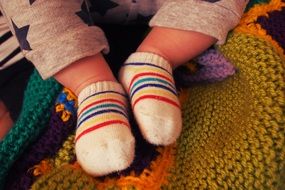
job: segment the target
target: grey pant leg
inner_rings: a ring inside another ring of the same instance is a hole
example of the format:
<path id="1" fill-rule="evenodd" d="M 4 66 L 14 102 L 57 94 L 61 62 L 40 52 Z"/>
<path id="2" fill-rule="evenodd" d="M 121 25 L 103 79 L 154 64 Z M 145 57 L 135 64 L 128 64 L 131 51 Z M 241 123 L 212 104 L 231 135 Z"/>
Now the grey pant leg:
<path id="1" fill-rule="evenodd" d="M 88 56 L 94 55 L 101 51 L 108 52 L 109 48 L 105 36 L 101 29 L 95 26 L 89 26 L 82 21 L 91 16 L 89 7 L 85 7 L 80 0 L 0 0 L 0 8 L 8 20 L 11 29 L 17 38 L 24 54 L 36 67 L 40 74 L 45 79 L 53 75 L 75 61 Z M 123 14 L 120 16 L 126 16 L 128 22 L 142 17 L 147 17 L 151 18 L 154 13 L 155 15 L 150 22 L 150 26 L 157 26 L 196 31 L 210 35 L 218 39 L 220 44 L 224 42 L 228 32 L 238 23 L 247 2 L 246 0 L 219 0 L 215 2 L 198 0 L 138 0 L 134 1 L 124 0 L 113 0 L 113 9 L 103 10 L 104 6 L 94 6 L 95 10 L 99 10 L 97 15 L 101 14 L 105 15 L 107 20 L 115 17 L 120 18 L 116 13 L 115 8 L 119 10 L 120 6 L 114 5 L 122 5 Z M 98 21 L 103 18 L 97 17 Z"/>
<path id="2" fill-rule="evenodd" d="M 96 23 L 113 23 L 126 24 L 143 22 L 147 23 L 151 18 L 150 26 L 157 26 L 166 27 L 184 30 L 189 30 L 203 33 L 214 37 L 218 39 L 218 43 L 224 43 L 228 32 L 238 24 L 248 0 L 137 0 L 133 1 L 127 0 L 112 0 L 111 3 L 106 1 L 102 1 L 102 6 L 109 7 L 108 11 L 100 10 L 100 7 L 91 13 Z M 98 0 L 88 0 L 93 8 L 98 4 Z"/>
<path id="3" fill-rule="evenodd" d="M 242 15 L 248 0 L 166 0 L 162 6 L 150 22 L 150 26 L 155 26 L 166 27 L 184 30 L 194 31 L 206 34 L 215 37 L 218 41 L 219 44 L 224 43 L 226 39 L 227 33 L 237 25 Z"/>
<path id="4" fill-rule="evenodd" d="M 10 28 L 17 38 L 23 53 L 24 53 L 26 58 L 30 60 L 35 66 L 43 78 L 45 79 L 53 75 L 75 61 L 88 56 L 94 55 L 101 51 L 108 52 L 108 46 L 107 41 L 102 30 L 95 26 L 89 26 L 84 23 L 78 15 L 81 11 L 81 7 L 82 3 L 78 0 L 0 0 L 0 4 L 1 10 L 4 14 L 9 22 Z"/>

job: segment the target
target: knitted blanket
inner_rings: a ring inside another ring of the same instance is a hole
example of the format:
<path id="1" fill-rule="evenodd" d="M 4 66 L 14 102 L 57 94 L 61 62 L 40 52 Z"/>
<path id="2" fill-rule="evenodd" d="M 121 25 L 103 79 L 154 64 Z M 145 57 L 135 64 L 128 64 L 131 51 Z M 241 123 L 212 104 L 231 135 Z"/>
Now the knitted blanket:
<path id="1" fill-rule="evenodd" d="M 14 190 L 23 189 L 43 190 L 98 189 L 107 189 L 111 190 L 122 189 L 130 190 L 141 189 L 153 190 L 162 189 L 285 189 L 285 72 L 285 0 L 251 0 L 239 24 L 230 34 L 225 44 L 207 52 L 181 69 L 177 70 L 176 80 L 183 89 L 180 93 L 180 97 L 183 107 L 183 129 L 182 134 L 176 144 L 165 147 L 159 147 L 151 145 L 144 141 L 133 120 L 133 132 L 137 139 L 135 160 L 128 170 L 115 173 L 104 177 L 96 178 L 90 176 L 83 171 L 78 164 L 74 152 L 74 133 L 76 122 L 76 97 L 67 89 L 62 89 L 54 80 L 42 81 L 36 71 L 31 77 L 25 95 L 23 108 L 20 116 L 14 127 L 0 144 L 0 189 Z"/>

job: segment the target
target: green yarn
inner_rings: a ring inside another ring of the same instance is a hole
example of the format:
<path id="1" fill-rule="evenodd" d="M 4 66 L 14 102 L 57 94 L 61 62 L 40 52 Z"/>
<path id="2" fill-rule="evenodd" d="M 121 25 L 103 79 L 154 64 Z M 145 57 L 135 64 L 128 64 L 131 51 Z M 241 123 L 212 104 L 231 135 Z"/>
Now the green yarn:
<path id="1" fill-rule="evenodd" d="M 284 176 L 285 156 L 285 117 L 284 113 L 285 107 L 285 75 L 284 71 L 285 61 L 280 58 L 273 47 L 261 39 L 245 34 L 234 34 L 220 50 L 239 70 L 237 74 L 226 80 L 218 83 L 201 85 L 191 88 L 189 99 L 185 104 L 183 112 L 184 123 L 182 135 L 178 142 L 175 164 L 169 177 L 169 185 L 163 189 L 231 189 L 276 189 L 281 188 L 285 180 Z"/>
<path id="2" fill-rule="evenodd" d="M 28 145 L 29 145 L 36 139 L 47 124 L 49 120 L 50 114 L 50 108 L 59 92 L 60 92 L 61 87 L 55 80 L 51 79 L 45 81 L 41 79 L 38 73 L 35 71 L 30 78 L 28 84 L 24 97 L 23 108 L 19 117 L 17 121 L 11 130 L 0 144 L 0 163 L 1 167 L 0 174 L 0 190 L 3 186 L 5 177 L 9 169 L 15 160 L 18 158 Z"/>

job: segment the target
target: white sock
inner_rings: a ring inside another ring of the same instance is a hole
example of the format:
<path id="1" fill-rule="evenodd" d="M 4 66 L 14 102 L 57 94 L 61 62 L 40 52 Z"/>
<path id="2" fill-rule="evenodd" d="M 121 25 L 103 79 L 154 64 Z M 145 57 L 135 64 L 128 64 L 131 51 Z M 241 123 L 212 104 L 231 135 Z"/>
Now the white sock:
<path id="1" fill-rule="evenodd" d="M 134 158 L 135 140 L 131 132 L 128 117 L 127 102 L 125 93 L 121 85 L 117 82 L 105 81 L 95 83 L 88 86 L 80 92 L 78 99 L 79 105 L 78 112 L 77 131 L 76 129 L 75 145 L 77 160 L 86 172 L 94 176 L 100 176 L 125 169 L 130 166 Z"/>
<path id="2" fill-rule="evenodd" d="M 155 54 L 143 52 L 136 52 L 131 55 L 120 70 L 120 79 L 121 83 L 127 92 L 131 101 L 132 107 L 136 120 L 145 139 L 153 144 L 160 145 L 167 145 L 173 143 L 178 137 L 181 131 L 182 125 L 182 119 L 180 106 L 172 74 L 172 69 L 169 63 L 163 58 Z"/>

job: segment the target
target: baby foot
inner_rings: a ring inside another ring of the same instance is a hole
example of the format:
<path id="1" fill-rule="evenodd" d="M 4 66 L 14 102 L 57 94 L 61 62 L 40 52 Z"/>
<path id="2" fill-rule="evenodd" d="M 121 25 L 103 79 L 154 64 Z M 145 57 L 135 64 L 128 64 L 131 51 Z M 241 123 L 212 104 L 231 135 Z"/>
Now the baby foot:
<path id="1" fill-rule="evenodd" d="M 136 120 L 145 139 L 153 144 L 160 145 L 168 145 L 172 143 L 177 139 L 181 132 L 182 124 L 182 119 L 180 106 L 172 74 L 172 69 L 169 63 L 163 58 L 155 54 L 143 52 L 136 52 L 131 55 L 123 66 L 120 71 L 120 80 L 128 94 L 131 101 L 132 107 Z"/>
<path id="2" fill-rule="evenodd" d="M 78 111 L 78 117 L 75 141 L 75 146 L 77 158 L 78 161 L 84 170 L 88 173 L 94 176 L 99 176 L 122 170 L 130 166 L 134 158 L 134 152 L 135 140 L 132 134 L 128 120 L 127 102 L 125 93 L 122 87 L 119 83 L 107 81 L 94 83 L 88 86 L 81 91 L 78 97 L 79 106 Z"/>

